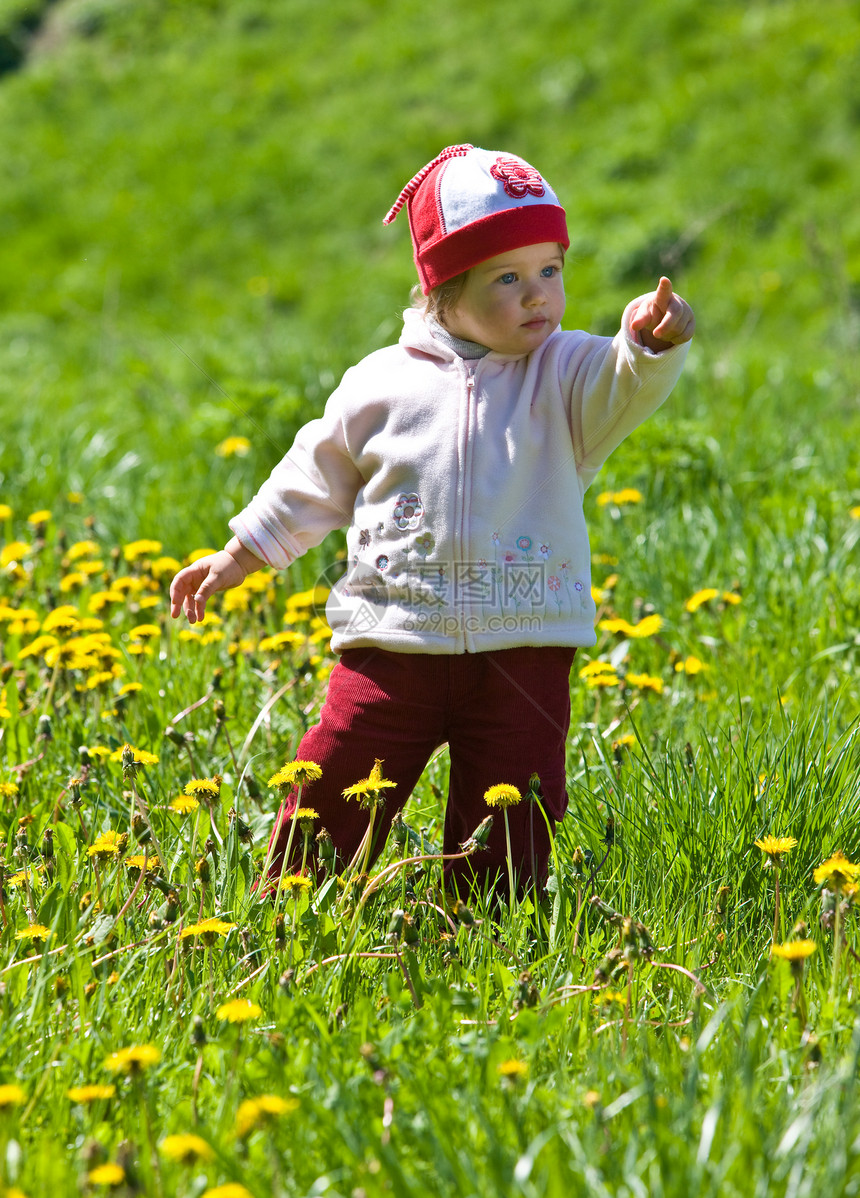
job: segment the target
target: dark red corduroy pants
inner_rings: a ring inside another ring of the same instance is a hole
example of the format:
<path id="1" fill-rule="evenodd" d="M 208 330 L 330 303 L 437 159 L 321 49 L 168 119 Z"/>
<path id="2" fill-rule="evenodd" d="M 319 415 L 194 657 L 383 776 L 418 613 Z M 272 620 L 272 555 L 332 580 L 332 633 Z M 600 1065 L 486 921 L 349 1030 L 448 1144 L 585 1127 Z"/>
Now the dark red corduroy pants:
<path id="1" fill-rule="evenodd" d="M 397 783 L 396 789 L 386 789 L 384 808 L 377 815 L 373 857 L 381 851 L 394 814 L 403 808 L 435 749 L 447 741 L 450 755 L 450 780 L 444 827 L 443 852 L 455 854 L 489 812 L 483 795 L 492 784 L 511 783 L 526 795 L 532 773 L 540 777 L 542 804 L 552 827 L 566 812 L 565 743 L 570 721 L 569 677 L 575 649 L 563 647 L 522 647 L 471 654 L 439 655 L 397 653 L 375 648 L 347 649 L 333 669 L 319 723 L 302 738 L 295 758 L 317 762 L 323 777 L 302 789 L 301 804 L 319 813 L 321 825 L 330 832 L 341 866 L 351 860 L 367 828 L 368 815 L 355 800 L 344 799 L 341 791 L 369 775 L 376 758 L 384 759 L 384 777 Z M 551 845 L 545 819 L 532 803 L 524 801 L 508 809 L 513 862 L 520 886 L 545 879 Z M 487 850 L 445 866 L 448 883 L 507 877 L 504 816 L 496 810 Z M 297 795 L 294 791 L 280 810 L 273 834 L 275 845 L 270 876 L 279 876 Z M 294 838 L 290 868 L 297 867 L 301 858 L 300 836 Z"/>

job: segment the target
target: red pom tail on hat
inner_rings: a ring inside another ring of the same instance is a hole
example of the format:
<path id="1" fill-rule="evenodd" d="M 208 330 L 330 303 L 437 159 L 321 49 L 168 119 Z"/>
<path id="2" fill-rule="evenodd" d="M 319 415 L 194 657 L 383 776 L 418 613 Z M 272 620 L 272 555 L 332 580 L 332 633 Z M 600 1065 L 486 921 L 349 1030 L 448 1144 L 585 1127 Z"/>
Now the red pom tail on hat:
<path id="1" fill-rule="evenodd" d="M 406 202 L 410 198 L 433 169 L 443 162 L 451 158 L 464 156 L 476 147 L 470 144 L 462 144 L 447 147 L 434 159 L 422 168 L 406 185 L 389 211 L 383 219 L 383 223 L 388 224 L 392 222 Z"/>

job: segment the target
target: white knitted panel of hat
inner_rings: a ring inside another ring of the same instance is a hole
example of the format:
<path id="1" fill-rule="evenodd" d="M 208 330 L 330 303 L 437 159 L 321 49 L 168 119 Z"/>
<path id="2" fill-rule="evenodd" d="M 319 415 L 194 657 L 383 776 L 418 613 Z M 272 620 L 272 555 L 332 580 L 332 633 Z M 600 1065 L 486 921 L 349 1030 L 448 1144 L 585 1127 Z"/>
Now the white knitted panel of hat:
<path id="1" fill-rule="evenodd" d="M 477 220 L 510 208 L 534 205 L 559 205 L 559 199 L 543 178 L 544 195 L 538 196 L 528 193 L 521 198 L 514 198 L 506 193 L 502 183 L 491 174 L 491 168 L 497 161 L 512 160 L 528 168 L 529 164 L 515 155 L 483 150 L 474 150 L 466 157 L 453 158 L 448 161 L 442 174 L 439 186 L 439 194 L 446 232 L 451 233 Z"/>

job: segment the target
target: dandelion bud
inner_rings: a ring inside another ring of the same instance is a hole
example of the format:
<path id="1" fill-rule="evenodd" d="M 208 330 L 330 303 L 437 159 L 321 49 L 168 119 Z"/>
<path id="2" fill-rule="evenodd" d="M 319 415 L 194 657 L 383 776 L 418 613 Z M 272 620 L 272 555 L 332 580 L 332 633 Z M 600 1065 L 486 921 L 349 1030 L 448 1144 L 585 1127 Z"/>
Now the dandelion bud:
<path id="1" fill-rule="evenodd" d="M 212 684 L 213 690 L 217 691 L 221 689 L 223 681 L 223 668 L 217 667 L 213 670 L 212 677 Z"/>
<path id="2" fill-rule="evenodd" d="M 164 730 L 164 736 L 173 743 L 180 747 L 184 746 L 186 742 L 186 738 L 184 733 L 177 729 L 172 725 L 168 725 Z"/>
<path id="3" fill-rule="evenodd" d="M 408 830 L 402 818 L 402 813 L 398 811 L 393 818 L 390 831 L 395 843 L 402 848 L 406 843 L 408 839 Z"/>
<path id="4" fill-rule="evenodd" d="M 331 836 L 327 829 L 322 828 L 316 837 L 317 852 L 320 860 L 329 863 L 334 860 L 335 850 Z"/>
<path id="5" fill-rule="evenodd" d="M 581 847 L 577 846 L 572 856 L 572 862 L 576 876 L 582 876 L 584 869 L 584 863 L 585 859 L 583 851 Z"/>
<path id="6" fill-rule="evenodd" d="M 613 816 L 609 816 L 606 821 L 605 830 L 604 842 L 608 849 L 615 845 L 615 821 Z"/>
<path id="7" fill-rule="evenodd" d="M 475 922 L 474 916 L 469 907 L 461 900 L 457 899 L 451 908 L 451 914 L 456 922 L 465 926 L 473 926 Z"/>
<path id="8" fill-rule="evenodd" d="M 79 758 L 82 766 L 86 768 L 91 764 L 91 759 L 88 747 L 85 745 L 81 745 L 78 750 Z"/>
<path id="9" fill-rule="evenodd" d="M 277 949 L 282 949 L 286 943 L 286 937 L 284 916 L 280 914 L 276 916 L 274 924 L 274 936 Z"/>
<path id="10" fill-rule="evenodd" d="M 205 885 L 210 881 L 211 874 L 209 861 L 206 856 L 201 856 L 195 863 L 195 870 L 201 882 Z"/>
<path id="11" fill-rule="evenodd" d="M 207 1043 L 207 1038 L 203 1021 L 201 1015 L 195 1015 L 192 1020 L 192 1024 L 190 1036 L 192 1042 L 195 1047 L 201 1048 Z"/>
<path id="12" fill-rule="evenodd" d="M 180 911 L 180 902 L 178 893 L 174 890 L 170 890 L 165 903 L 162 909 L 164 920 L 168 923 L 174 923 Z"/>
<path id="13" fill-rule="evenodd" d="M 151 838 L 151 833 L 145 821 L 139 812 L 135 811 L 132 817 L 132 831 L 137 841 L 142 844 L 148 842 Z"/>
<path id="14" fill-rule="evenodd" d="M 226 720 L 226 708 L 223 699 L 217 698 L 213 704 L 213 712 L 218 726 L 222 725 Z"/>
<path id="15" fill-rule="evenodd" d="M 279 980 L 279 988 L 285 993 L 289 993 L 291 989 L 294 978 L 294 969 L 287 969 L 281 976 Z"/>
<path id="16" fill-rule="evenodd" d="M 488 815 L 481 822 L 470 837 L 461 847 L 464 853 L 471 853 L 486 848 L 493 822 L 493 815 Z"/>
<path id="17" fill-rule="evenodd" d="M 515 1009 L 531 1008 L 537 1005 L 540 995 L 538 987 L 534 983 L 532 976 L 528 971 L 523 971 L 517 980 L 514 1004 Z"/>
<path id="18" fill-rule="evenodd" d="M 43 838 L 42 855 L 45 862 L 53 864 L 54 857 L 53 830 L 51 827 L 46 827 L 43 834 Z"/>
<path id="19" fill-rule="evenodd" d="M 536 798 L 541 797 L 541 784 L 539 775 L 535 772 L 531 774 L 529 781 L 529 788 L 532 795 Z"/>
<path id="20" fill-rule="evenodd" d="M 53 730 L 51 718 L 46 713 L 39 717 L 37 728 L 37 739 L 49 742 L 53 740 Z"/>

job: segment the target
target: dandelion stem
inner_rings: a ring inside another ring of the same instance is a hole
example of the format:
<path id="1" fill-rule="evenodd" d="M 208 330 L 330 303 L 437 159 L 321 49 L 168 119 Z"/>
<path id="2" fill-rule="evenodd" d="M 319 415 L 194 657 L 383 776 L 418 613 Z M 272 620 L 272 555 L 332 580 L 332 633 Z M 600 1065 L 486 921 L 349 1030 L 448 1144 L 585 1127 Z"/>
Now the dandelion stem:
<path id="1" fill-rule="evenodd" d="M 775 908 L 774 915 L 773 938 L 774 943 L 778 943 L 779 939 L 779 925 L 780 903 L 779 870 L 779 863 L 776 861 L 775 878 Z"/>
<path id="2" fill-rule="evenodd" d="M 515 901 L 514 878 L 511 841 L 508 815 L 506 806 L 503 811 L 505 827 L 508 877 L 509 883 L 509 908 L 512 916 L 514 911 Z"/>

